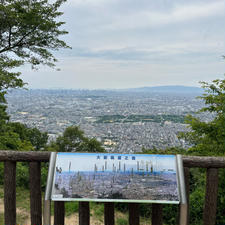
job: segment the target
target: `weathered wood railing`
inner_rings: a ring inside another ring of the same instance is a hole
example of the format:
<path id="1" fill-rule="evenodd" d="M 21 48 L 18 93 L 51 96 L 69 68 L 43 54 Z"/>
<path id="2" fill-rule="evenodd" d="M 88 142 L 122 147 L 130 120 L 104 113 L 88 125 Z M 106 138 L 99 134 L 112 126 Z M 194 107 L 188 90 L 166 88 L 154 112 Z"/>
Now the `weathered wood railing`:
<path id="1" fill-rule="evenodd" d="M 0 151 L 0 162 L 4 162 L 4 213 L 5 225 L 16 225 L 16 162 L 29 162 L 30 192 L 30 205 L 31 225 L 42 225 L 42 207 L 41 184 L 41 162 L 49 162 L 50 152 L 29 152 L 7 151 Z M 207 169 L 207 174 L 206 189 L 204 210 L 203 217 L 203 225 L 214 225 L 216 218 L 217 193 L 218 187 L 218 168 L 225 168 L 225 157 L 208 157 L 186 156 L 183 157 L 186 188 L 187 192 L 187 196 L 189 196 L 189 169 L 194 167 Z M 79 202 L 79 225 L 90 225 L 90 217 L 89 202 Z M 64 202 L 54 202 L 54 225 L 64 225 L 64 217 L 65 213 Z M 115 225 L 114 212 L 114 203 L 104 203 L 104 221 L 105 225 Z M 163 204 L 152 204 L 152 225 L 163 225 L 162 216 L 162 212 Z M 135 203 L 129 203 L 129 225 L 139 225 L 139 205 Z"/>

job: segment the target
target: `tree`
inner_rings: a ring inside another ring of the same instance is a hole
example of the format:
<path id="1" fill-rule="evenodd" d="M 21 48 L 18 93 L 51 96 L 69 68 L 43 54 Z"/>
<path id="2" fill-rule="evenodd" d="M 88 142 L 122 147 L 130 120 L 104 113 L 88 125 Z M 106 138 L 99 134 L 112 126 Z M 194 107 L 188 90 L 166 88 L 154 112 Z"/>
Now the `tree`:
<path id="1" fill-rule="evenodd" d="M 15 122 L 13 123 L 9 123 L 8 129 L 18 134 L 20 139 L 23 141 L 29 141 L 34 149 L 34 150 L 38 151 L 39 150 L 43 150 L 46 145 L 48 140 L 48 136 L 47 132 L 42 132 L 36 128 L 30 128 L 23 124 L 21 123 Z"/>
<path id="2" fill-rule="evenodd" d="M 0 131 L 0 149 L 5 150 L 7 149 L 12 150 L 37 150 L 35 151 L 42 150 L 47 145 L 48 137 L 47 133 L 39 131 L 37 128 L 29 128 L 25 125 L 21 123 L 15 122 L 17 123 L 8 122 Z"/>
<path id="3" fill-rule="evenodd" d="M 202 96 L 198 97 L 204 101 L 205 105 L 199 112 L 200 113 L 205 112 L 212 113 L 213 118 L 210 122 L 201 121 L 201 119 L 195 117 L 190 115 L 186 118 L 186 122 L 191 129 L 191 131 L 180 135 L 181 138 L 185 138 L 192 146 L 188 151 L 189 154 L 200 155 L 214 155 L 218 156 L 221 155 L 225 156 L 225 79 L 216 79 L 211 82 L 213 83 L 201 82 L 202 86 L 205 90 L 205 92 Z M 221 170 L 219 173 L 219 178 L 220 182 L 218 190 L 218 197 L 217 220 L 217 224 L 225 224 L 224 212 L 224 200 L 225 192 L 224 188 L 225 178 L 225 171 Z M 204 173 L 202 170 L 197 171 L 195 170 L 191 177 L 196 179 L 195 186 L 191 185 L 192 193 L 190 197 L 190 202 L 194 197 L 195 201 L 197 196 L 198 200 L 203 202 L 204 196 L 202 196 L 202 190 L 205 186 Z M 198 212 L 199 203 L 197 207 L 193 206 L 191 212 Z M 195 223 L 199 224 L 199 220 Z"/>
<path id="4" fill-rule="evenodd" d="M 58 150 L 64 152 L 71 152 L 76 151 L 81 148 L 84 141 L 85 143 L 87 139 L 84 136 L 84 132 L 81 130 L 76 126 L 71 126 L 66 128 L 62 136 L 59 136 L 56 140 L 56 145 L 58 146 Z"/>
<path id="5" fill-rule="evenodd" d="M 201 121 L 201 119 L 195 117 L 189 114 L 186 119 L 186 123 L 188 124 L 192 131 L 185 133 L 181 133 L 180 137 L 190 142 L 193 146 L 189 150 L 189 152 L 195 152 L 195 154 L 216 155 L 225 155 L 225 79 L 219 80 L 221 79 L 217 79 L 213 80 L 211 84 L 206 82 L 201 82 L 202 86 L 205 90 L 205 92 L 202 96 L 198 97 L 203 100 L 206 106 L 201 109 L 198 113 L 204 112 L 208 112 L 213 114 L 214 118 L 209 122 Z"/>
<path id="6" fill-rule="evenodd" d="M 57 61 L 52 52 L 61 48 L 69 48 L 69 46 L 63 41 L 58 38 L 68 32 L 64 30 L 60 30 L 60 27 L 65 23 L 59 21 L 58 18 L 63 13 L 59 11 L 59 7 L 67 0 L 55 0 L 50 3 L 46 0 L 1 0 L 0 7 L 0 134 L 1 132 L 0 148 L 8 148 L 10 145 L 12 149 L 18 149 L 18 146 L 25 146 L 20 144 L 21 137 L 20 134 L 12 130 L 11 124 L 9 124 L 9 117 L 6 111 L 7 107 L 5 96 L 8 90 L 14 88 L 22 88 L 25 84 L 20 77 L 21 73 L 19 72 L 15 72 L 15 69 L 27 63 L 30 64 L 33 69 L 37 69 L 41 65 L 46 65 L 51 67 L 55 67 L 55 62 Z M 30 140 L 36 149 L 43 147 L 43 144 L 39 145 L 36 140 Z M 45 142 L 46 136 L 47 135 L 39 133 L 39 141 Z M 33 139 L 35 139 L 38 135 L 38 131 L 36 130 L 31 131 L 36 134 Z"/>
<path id="7" fill-rule="evenodd" d="M 62 13 L 58 8 L 67 0 L 57 0 L 53 3 L 49 3 L 48 0 L 1 0 L 0 9 L 0 103 L 5 103 L 5 97 L 6 91 L 10 88 L 19 88 L 24 86 L 24 83 L 20 77 L 20 72 L 12 72 L 11 70 L 27 63 L 31 64 L 32 68 L 37 69 L 39 65 L 46 65 L 51 67 L 55 67 L 55 62 L 57 61 L 52 52 L 53 50 L 57 50 L 61 48 L 69 48 L 69 46 L 63 41 L 58 38 L 62 35 L 67 34 L 67 31 L 58 29 L 65 23 L 57 20 Z"/>
<path id="8" fill-rule="evenodd" d="M 101 143 L 94 138 L 90 138 L 92 139 L 88 139 L 85 143 L 84 141 L 83 150 L 83 151 L 92 152 L 105 152 L 105 150 L 101 145 Z"/>
<path id="9" fill-rule="evenodd" d="M 54 151 L 65 152 L 103 152 L 105 151 L 100 142 L 99 142 L 95 139 L 94 138 L 90 139 L 84 136 L 84 132 L 77 126 L 71 126 L 66 128 L 62 136 L 59 136 L 56 140 L 56 141 L 51 143 L 51 144 L 48 148 L 48 150 Z"/>

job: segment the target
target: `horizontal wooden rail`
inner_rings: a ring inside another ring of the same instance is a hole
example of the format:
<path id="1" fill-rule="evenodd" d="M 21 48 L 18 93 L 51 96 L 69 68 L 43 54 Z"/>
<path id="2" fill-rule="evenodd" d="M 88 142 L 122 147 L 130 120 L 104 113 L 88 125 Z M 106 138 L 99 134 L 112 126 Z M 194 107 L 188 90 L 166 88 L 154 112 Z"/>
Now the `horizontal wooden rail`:
<path id="1" fill-rule="evenodd" d="M 225 157 L 216 157 L 198 156 L 182 156 L 184 167 L 188 167 L 191 168 L 195 167 L 202 168 L 225 168 Z"/>
<path id="2" fill-rule="evenodd" d="M 30 151 L 25 152 L 19 151 L 7 151 L 1 150 L 0 153 L 0 161 L 5 161 L 26 162 L 48 162 L 50 157 L 50 152 Z M 211 168 L 225 168 L 225 157 L 218 157 L 198 156 L 182 156 L 184 167 L 186 167 Z"/>
<path id="3" fill-rule="evenodd" d="M 0 150 L 0 161 L 7 161 L 24 162 L 48 162 L 50 157 L 51 152 L 47 152 L 33 151 L 22 151 L 24 152 L 18 151 L 8 151 Z"/>

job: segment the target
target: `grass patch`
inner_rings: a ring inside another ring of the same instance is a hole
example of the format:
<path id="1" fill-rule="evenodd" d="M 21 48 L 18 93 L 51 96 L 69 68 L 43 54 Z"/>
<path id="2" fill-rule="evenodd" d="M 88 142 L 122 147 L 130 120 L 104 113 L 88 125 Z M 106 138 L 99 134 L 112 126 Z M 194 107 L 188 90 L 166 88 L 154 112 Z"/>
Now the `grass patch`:
<path id="1" fill-rule="evenodd" d="M 0 213 L 0 224 L 4 224 L 4 214 L 2 213 Z"/>
<path id="2" fill-rule="evenodd" d="M 3 185 L 0 185 L 0 198 L 3 199 L 4 197 Z"/>
<path id="3" fill-rule="evenodd" d="M 18 187 L 16 189 L 16 207 L 19 208 L 23 209 L 28 212 L 30 211 L 30 191 L 26 189 Z"/>
<path id="4" fill-rule="evenodd" d="M 124 218 L 117 218 L 116 223 L 116 225 L 128 225 L 128 220 Z"/>
<path id="5" fill-rule="evenodd" d="M 105 221 L 104 220 L 104 204 L 102 203 L 98 203 L 92 202 L 90 205 L 91 211 L 93 211 L 93 216 L 101 222 Z"/>
<path id="6" fill-rule="evenodd" d="M 70 216 L 71 214 L 76 213 L 79 211 L 79 203 L 77 202 L 65 202 L 65 214 L 66 216 Z"/>
<path id="7" fill-rule="evenodd" d="M 24 214 L 20 214 L 22 213 L 18 214 L 17 212 L 16 220 L 17 224 L 24 224 L 25 222 L 28 218 L 28 216 Z"/>

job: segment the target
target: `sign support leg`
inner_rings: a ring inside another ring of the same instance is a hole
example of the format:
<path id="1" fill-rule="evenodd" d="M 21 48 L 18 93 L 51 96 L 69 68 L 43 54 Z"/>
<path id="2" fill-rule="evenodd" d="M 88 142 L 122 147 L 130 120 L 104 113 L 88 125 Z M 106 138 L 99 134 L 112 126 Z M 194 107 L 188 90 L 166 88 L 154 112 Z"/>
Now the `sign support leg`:
<path id="1" fill-rule="evenodd" d="M 44 200 L 44 210 L 43 215 L 44 213 L 43 217 L 44 215 L 43 221 L 43 225 L 51 225 L 51 200 Z"/>

